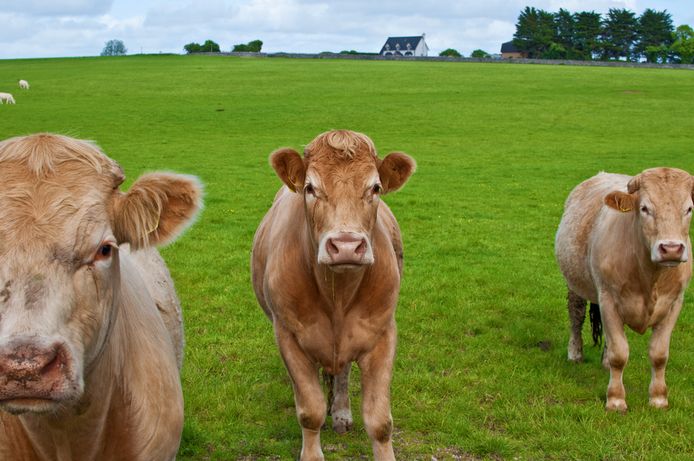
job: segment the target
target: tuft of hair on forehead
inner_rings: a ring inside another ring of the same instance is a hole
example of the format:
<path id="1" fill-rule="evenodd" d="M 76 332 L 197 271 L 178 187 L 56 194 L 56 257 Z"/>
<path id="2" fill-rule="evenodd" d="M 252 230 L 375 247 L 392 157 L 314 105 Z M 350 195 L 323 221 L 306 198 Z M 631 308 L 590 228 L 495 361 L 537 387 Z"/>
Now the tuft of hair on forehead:
<path id="1" fill-rule="evenodd" d="M 364 148 L 375 158 L 377 157 L 376 149 L 371 139 L 364 134 L 348 130 L 332 130 L 318 135 L 311 143 L 306 146 L 305 157 L 308 158 L 314 153 L 319 152 L 324 152 L 327 150 L 334 152 L 343 159 L 352 159 L 358 151 Z"/>
<path id="2" fill-rule="evenodd" d="M 13 162 L 22 164 L 38 178 L 44 178 L 55 171 L 63 164 L 70 162 L 77 162 L 96 172 L 97 174 L 110 173 L 113 178 L 115 188 L 121 184 L 125 178 L 119 165 L 104 154 L 94 142 L 76 139 L 66 136 L 48 133 L 38 133 L 33 135 L 10 138 L 0 142 L 0 164 L 4 162 Z"/>

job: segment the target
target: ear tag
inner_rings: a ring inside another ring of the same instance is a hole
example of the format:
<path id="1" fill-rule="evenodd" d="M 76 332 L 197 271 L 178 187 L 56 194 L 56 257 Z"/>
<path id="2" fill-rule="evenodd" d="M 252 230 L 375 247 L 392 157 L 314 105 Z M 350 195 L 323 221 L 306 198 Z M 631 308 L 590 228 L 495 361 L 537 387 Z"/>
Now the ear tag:
<path id="1" fill-rule="evenodd" d="M 628 212 L 632 210 L 632 208 L 630 207 L 624 207 L 620 205 L 620 208 L 619 208 L 621 212 Z"/>

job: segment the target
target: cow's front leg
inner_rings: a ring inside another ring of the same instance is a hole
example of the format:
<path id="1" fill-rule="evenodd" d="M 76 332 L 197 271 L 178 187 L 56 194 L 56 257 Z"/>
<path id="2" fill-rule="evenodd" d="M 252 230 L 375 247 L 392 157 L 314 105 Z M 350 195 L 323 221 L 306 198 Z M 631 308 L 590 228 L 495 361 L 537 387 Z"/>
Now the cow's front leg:
<path id="1" fill-rule="evenodd" d="M 395 460 L 392 444 L 392 434 L 393 424 L 390 409 L 390 387 L 396 340 L 396 330 L 393 322 L 378 341 L 373 349 L 359 359 L 358 364 L 361 370 L 362 378 L 362 413 L 366 430 L 372 442 L 372 447 L 375 460 L 380 461 Z"/>
<path id="2" fill-rule="evenodd" d="M 649 357 L 652 367 L 652 375 L 649 387 L 649 404 L 654 407 L 659 408 L 668 408 L 668 392 L 665 380 L 665 371 L 669 354 L 669 348 L 671 335 L 682 307 L 683 298 L 679 298 L 665 318 L 658 324 L 654 325 L 649 347 Z"/>
<path id="3" fill-rule="evenodd" d="M 628 409 L 625 398 L 625 390 L 622 378 L 624 369 L 627 363 L 629 354 L 629 348 L 624 329 L 624 324 L 616 309 L 615 305 L 609 296 L 601 296 L 600 304 L 602 321 L 606 339 L 606 350 L 605 357 L 606 361 L 609 366 L 610 376 L 610 380 L 608 385 L 606 407 L 607 410 L 624 412 Z"/>
<path id="4" fill-rule="evenodd" d="M 299 346 L 294 336 L 276 323 L 275 330 L 277 342 L 284 362 L 292 381 L 297 417 L 302 430 L 302 447 L 300 461 L 306 461 L 325 460 L 320 444 L 320 430 L 325 420 L 327 408 L 324 395 L 319 381 L 318 368 L 306 355 Z"/>
<path id="5" fill-rule="evenodd" d="M 335 376 L 333 387 L 333 401 L 331 406 L 332 424 L 333 429 L 339 434 L 343 434 L 352 429 L 353 422 L 350 404 L 349 391 L 349 379 L 351 368 L 351 362 L 346 364 L 343 370 Z"/>

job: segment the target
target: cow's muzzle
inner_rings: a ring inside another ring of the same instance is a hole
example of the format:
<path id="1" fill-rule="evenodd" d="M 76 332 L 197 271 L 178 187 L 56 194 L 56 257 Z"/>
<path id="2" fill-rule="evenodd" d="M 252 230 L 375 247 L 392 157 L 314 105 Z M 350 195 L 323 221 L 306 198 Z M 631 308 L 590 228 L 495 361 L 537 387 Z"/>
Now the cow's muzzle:
<path id="1" fill-rule="evenodd" d="M 686 246 L 684 242 L 680 240 L 659 240 L 653 245 L 651 253 L 651 258 L 653 262 L 664 266 L 675 266 L 688 260 L 688 254 Z"/>
<path id="2" fill-rule="evenodd" d="M 326 264 L 333 269 L 340 270 L 345 270 L 356 269 L 362 266 L 373 264 L 374 258 L 371 243 L 365 234 L 357 232 L 331 232 L 325 234 L 321 240 L 318 255 L 318 262 L 322 264 Z"/>
<path id="3" fill-rule="evenodd" d="M 0 407 L 12 413 L 20 413 L 28 411 L 37 412 L 50 411 L 55 405 L 74 398 L 78 390 L 76 380 L 72 378 L 73 362 L 70 352 L 66 345 L 60 342 L 53 342 L 43 343 L 34 339 L 21 339 L 11 341 L 0 346 Z"/>

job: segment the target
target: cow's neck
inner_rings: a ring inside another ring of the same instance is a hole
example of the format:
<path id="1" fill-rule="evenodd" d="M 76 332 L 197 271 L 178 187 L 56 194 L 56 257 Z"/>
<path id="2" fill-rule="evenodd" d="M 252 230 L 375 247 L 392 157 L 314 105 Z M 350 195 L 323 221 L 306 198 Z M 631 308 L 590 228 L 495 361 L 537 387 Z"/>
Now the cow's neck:
<path id="1" fill-rule="evenodd" d="M 340 273 L 335 272 L 325 265 L 321 264 L 314 264 L 313 272 L 319 290 L 322 297 L 328 301 L 328 306 L 331 312 L 337 315 L 347 310 L 363 281 L 367 268 L 360 269 L 355 271 Z"/>

